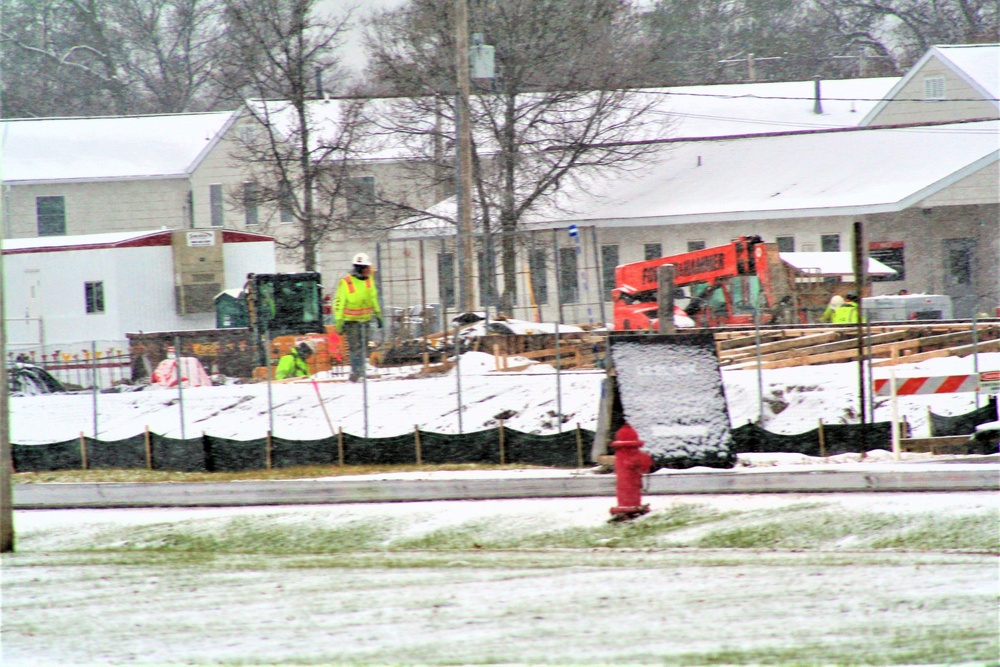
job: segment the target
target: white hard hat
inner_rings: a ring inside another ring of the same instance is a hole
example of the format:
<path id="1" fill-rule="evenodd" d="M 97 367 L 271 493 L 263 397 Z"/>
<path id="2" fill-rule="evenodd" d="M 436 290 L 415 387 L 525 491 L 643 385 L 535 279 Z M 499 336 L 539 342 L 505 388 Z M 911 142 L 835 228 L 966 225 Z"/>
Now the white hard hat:
<path id="1" fill-rule="evenodd" d="M 352 264 L 357 265 L 367 266 L 371 266 L 371 262 L 369 256 L 365 253 L 362 252 L 355 255 L 353 259 Z"/>

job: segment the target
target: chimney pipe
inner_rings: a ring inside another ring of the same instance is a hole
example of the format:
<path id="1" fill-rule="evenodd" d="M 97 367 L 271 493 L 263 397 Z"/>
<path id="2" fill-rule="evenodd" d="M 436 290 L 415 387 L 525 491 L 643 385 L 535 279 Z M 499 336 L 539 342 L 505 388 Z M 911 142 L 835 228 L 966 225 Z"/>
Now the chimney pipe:
<path id="1" fill-rule="evenodd" d="M 322 99 L 324 96 L 324 92 L 322 83 L 321 68 L 318 66 L 316 66 L 314 71 L 316 94 L 317 99 Z"/>
<path id="2" fill-rule="evenodd" d="M 821 115 L 823 114 L 821 91 L 821 76 L 814 76 L 814 108 L 813 110 L 814 114 Z"/>

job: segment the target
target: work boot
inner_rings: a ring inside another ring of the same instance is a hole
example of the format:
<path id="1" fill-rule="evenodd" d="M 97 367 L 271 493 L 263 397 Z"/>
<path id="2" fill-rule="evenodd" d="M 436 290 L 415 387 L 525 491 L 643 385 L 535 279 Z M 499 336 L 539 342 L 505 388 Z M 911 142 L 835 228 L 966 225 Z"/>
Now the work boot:
<path id="1" fill-rule="evenodd" d="M 349 376 L 349 382 L 354 383 L 358 382 L 359 378 L 357 374 L 353 373 L 352 372 Z"/>

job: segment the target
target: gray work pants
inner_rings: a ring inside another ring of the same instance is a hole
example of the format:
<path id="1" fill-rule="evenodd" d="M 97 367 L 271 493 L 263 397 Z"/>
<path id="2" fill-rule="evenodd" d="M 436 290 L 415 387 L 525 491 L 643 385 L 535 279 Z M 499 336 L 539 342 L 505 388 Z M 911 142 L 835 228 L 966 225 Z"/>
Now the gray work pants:
<path id="1" fill-rule="evenodd" d="M 355 381 L 365 376 L 368 342 L 370 338 L 370 322 L 345 321 L 343 325 L 348 344 L 351 369 L 351 380 Z"/>

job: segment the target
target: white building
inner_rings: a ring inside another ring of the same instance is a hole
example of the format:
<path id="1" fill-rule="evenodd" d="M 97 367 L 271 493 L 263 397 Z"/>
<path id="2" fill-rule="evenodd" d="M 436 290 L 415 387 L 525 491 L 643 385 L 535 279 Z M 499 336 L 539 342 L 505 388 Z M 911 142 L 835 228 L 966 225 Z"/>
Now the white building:
<path id="1" fill-rule="evenodd" d="M 88 346 L 91 341 L 127 347 L 126 333 L 141 331 L 181 331 L 215 327 L 214 297 L 223 290 L 243 287 L 247 273 L 273 273 L 275 269 L 274 239 L 263 235 L 218 229 L 111 233 L 90 235 L 10 239 L 3 241 L 4 305 L 10 351 L 35 350 L 51 351 L 69 345 Z"/>

